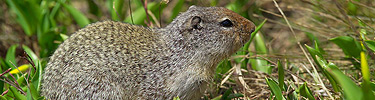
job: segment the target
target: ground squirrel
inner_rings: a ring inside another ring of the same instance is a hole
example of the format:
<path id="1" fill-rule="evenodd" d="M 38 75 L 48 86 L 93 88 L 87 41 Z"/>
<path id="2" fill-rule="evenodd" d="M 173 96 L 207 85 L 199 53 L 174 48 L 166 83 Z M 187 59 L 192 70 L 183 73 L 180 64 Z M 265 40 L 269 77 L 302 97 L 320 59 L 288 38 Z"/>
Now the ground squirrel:
<path id="1" fill-rule="evenodd" d="M 249 40 L 250 34 L 254 31 L 255 27 L 253 23 L 232 11 L 222 7 L 203 7 L 191 6 L 186 12 L 182 13 L 167 26 L 163 28 L 149 28 L 120 22 L 108 21 L 104 21 L 91 24 L 73 34 L 61 44 L 51 57 L 43 75 L 43 80 L 41 90 L 42 95 L 49 99 L 63 100 L 72 99 L 102 99 L 111 100 L 115 99 L 119 100 L 152 99 L 172 99 L 174 96 L 184 100 L 195 100 L 200 98 L 214 74 L 215 68 L 220 61 L 228 57 L 237 51 L 243 44 Z"/>

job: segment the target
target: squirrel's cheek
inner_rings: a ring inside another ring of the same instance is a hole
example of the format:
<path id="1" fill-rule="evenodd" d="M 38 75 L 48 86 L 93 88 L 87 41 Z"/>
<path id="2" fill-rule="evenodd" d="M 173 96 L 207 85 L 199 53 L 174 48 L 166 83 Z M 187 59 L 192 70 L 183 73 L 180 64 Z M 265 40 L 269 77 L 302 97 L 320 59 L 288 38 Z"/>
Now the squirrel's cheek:
<path id="1" fill-rule="evenodd" d="M 236 36 L 235 39 L 235 41 L 238 42 L 236 43 L 241 42 L 241 40 L 240 36 Z"/>

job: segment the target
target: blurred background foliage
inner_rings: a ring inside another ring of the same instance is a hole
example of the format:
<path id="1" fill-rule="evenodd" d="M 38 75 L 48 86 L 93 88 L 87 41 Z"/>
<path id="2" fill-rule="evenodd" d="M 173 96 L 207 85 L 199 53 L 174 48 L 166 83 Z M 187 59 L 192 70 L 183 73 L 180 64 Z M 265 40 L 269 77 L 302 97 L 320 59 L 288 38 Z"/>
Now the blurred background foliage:
<path id="1" fill-rule="evenodd" d="M 252 21 L 258 26 L 257 31 L 252 34 L 252 39 L 234 55 L 218 64 L 214 81 L 202 99 L 276 99 L 280 100 L 323 99 L 374 100 L 374 59 L 375 43 L 374 38 L 375 2 L 371 0 L 0 0 L 0 76 L 0 99 L 45 99 L 39 93 L 42 74 L 49 57 L 61 43 L 77 30 L 91 23 L 104 20 L 113 20 L 156 28 L 166 26 L 181 12 L 186 11 L 190 5 L 225 7 Z"/>

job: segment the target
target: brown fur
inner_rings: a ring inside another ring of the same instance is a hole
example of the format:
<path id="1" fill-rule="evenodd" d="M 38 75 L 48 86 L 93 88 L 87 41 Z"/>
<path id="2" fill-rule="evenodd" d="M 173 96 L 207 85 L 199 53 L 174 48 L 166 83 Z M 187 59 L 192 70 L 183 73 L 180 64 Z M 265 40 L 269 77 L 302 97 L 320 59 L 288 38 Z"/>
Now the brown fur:
<path id="1" fill-rule="evenodd" d="M 45 69 L 42 86 L 42 95 L 49 99 L 59 100 L 74 99 L 103 99 L 107 100 L 120 99 L 126 100 L 151 99 L 171 99 L 177 96 L 184 100 L 195 100 L 201 97 L 212 77 L 217 64 L 222 60 L 234 53 L 250 38 L 250 34 L 255 28 L 253 23 L 230 10 L 220 7 L 201 7 L 191 6 L 187 12 L 181 14 L 170 24 L 164 28 L 150 28 L 128 24 L 120 22 L 108 21 L 99 22 L 89 25 L 78 31 L 60 45 L 51 58 Z M 224 27 L 219 23 L 228 18 L 234 25 L 230 27 Z M 200 18 L 194 20 L 192 18 Z"/>

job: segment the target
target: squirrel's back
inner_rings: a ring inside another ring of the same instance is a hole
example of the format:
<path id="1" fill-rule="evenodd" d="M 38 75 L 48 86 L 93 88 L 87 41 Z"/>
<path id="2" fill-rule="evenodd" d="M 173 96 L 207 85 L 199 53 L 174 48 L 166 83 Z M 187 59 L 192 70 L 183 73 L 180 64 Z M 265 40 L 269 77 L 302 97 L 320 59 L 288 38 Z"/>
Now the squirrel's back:
<path id="1" fill-rule="evenodd" d="M 89 25 L 73 34 L 73 35 L 62 43 L 52 56 L 45 70 L 42 89 L 42 94 L 51 99 L 63 100 L 66 99 L 82 99 L 86 98 L 109 99 L 125 99 L 125 94 L 129 97 L 136 97 L 137 93 L 141 88 L 142 82 L 146 80 L 147 72 L 155 65 L 163 54 L 164 43 L 160 39 L 159 33 L 154 33 L 150 28 L 128 24 L 120 22 L 108 21 L 104 21 Z"/>

